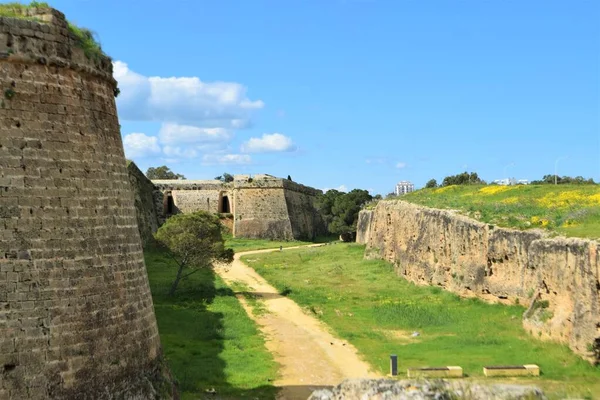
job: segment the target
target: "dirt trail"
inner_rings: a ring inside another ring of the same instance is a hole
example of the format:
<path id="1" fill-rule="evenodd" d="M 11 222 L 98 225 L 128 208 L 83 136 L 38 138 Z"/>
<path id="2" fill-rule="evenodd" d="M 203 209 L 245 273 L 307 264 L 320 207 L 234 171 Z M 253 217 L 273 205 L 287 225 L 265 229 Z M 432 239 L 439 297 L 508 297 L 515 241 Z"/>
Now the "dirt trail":
<path id="1" fill-rule="evenodd" d="M 280 249 L 269 249 L 237 253 L 231 265 L 217 267 L 216 272 L 229 284 L 237 282 L 245 284 L 249 287 L 248 291 L 259 298 L 267 312 L 255 315 L 243 296 L 238 297 L 250 317 L 255 320 L 266 337 L 266 346 L 280 365 L 280 376 L 273 384 L 281 389 L 278 399 L 293 400 L 306 400 L 313 390 L 320 387 L 337 385 L 346 378 L 367 377 L 379 377 L 371 372 L 368 365 L 358 357 L 356 349 L 349 343 L 333 336 L 324 324 L 312 316 L 308 315 L 293 301 L 283 296 L 263 278 L 251 268 L 240 261 L 240 256 L 275 251 Z M 291 247 L 283 250 L 293 249 L 298 247 Z"/>

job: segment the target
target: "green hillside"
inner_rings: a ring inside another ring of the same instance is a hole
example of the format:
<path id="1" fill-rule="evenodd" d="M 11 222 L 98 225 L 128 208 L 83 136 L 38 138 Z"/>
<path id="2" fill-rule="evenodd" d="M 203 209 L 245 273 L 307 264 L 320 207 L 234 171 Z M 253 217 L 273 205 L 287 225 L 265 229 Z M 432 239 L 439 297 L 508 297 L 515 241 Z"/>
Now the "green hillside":
<path id="1" fill-rule="evenodd" d="M 463 214 L 484 222 L 506 227 L 521 229 L 541 228 L 553 232 L 571 237 L 600 238 L 600 185 L 519 185 L 515 186 L 483 185 L 469 185 L 459 186 L 454 185 L 437 188 L 419 190 L 400 197 L 405 201 L 435 208 L 459 210 Z"/>

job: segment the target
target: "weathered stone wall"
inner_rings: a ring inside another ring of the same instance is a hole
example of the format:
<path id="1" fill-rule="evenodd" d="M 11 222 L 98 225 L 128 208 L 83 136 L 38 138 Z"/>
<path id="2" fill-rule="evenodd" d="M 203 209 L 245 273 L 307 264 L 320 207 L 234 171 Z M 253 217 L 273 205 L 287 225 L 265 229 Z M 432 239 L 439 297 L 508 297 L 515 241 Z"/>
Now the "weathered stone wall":
<path id="1" fill-rule="evenodd" d="M 0 17 L 0 399 L 74 399 L 153 398 L 160 382 L 165 383 L 160 344 L 136 220 L 133 195 L 128 178 L 115 104 L 111 61 L 106 56 L 88 60 L 69 33 L 64 16 L 60 12 L 46 9 L 36 16 L 47 23 Z"/>
<path id="2" fill-rule="evenodd" d="M 259 238 L 289 240 L 293 240 L 294 236 L 289 215 L 284 192 L 283 187 L 257 187 L 248 185 L 247 187 L 239 187 L 234 190 L 235 213 L 234 214 L 234 228 L 233 233 L 235 237 Z"/>
<path id="3" fill-rule="evenodd" d="M 184 213 L 202 210 L 216 213 L 224 211 L 223 203 L 225 196 L 229 203 L 229 212 L 234 214 L 233 235 L 237 237 L 279 239 L 285 240 L 300 239 L 310 239 L 325 232 L 325 226 L 314 205 L 315 198 L 321 191 L 294 182 L 266 175 L 256 175 L 254 179 L 241 175 L 236 175 L 234 182 L 226 183 L 214 180 L 200 181 L 178 180 L 156 180 L 152 181 L 155 186 L 155 201 L 159 222 L 162 223 L 167 216 L 164 211 L 167 196 L 172 196 L 175 213 L 180 212 Z"/>
<path id="4" fill-rule="evenodd" d="M 324 224 L 314 206 L 315 197 L 321 192 L 312 188 L 287 180 L 262 175 L 249 182 L 246 180 L 238 179 L 234 181 L 234 235 L 239 237 L 281 239 L 285 240 L 300 239 L 311 239 L 323 232 Z"/>
<path id="5" fill-rule="evenodd" d="M 600 251 L 597 241 L 569 238 L 548 238 L 543 231 L 520 231 L 495 227 L 443 210 L 431 209 L 400 201 L 380 201 L 374 211 L 360 211 L 357 241 L 366 244 L 366 256 L 384 258 L 395 264 L 398 273 L 411 281 L 438 286 L 465 295 L 473 295 L 489 300 L 497 299 L 529 305 L 536 298 L 539 306 L 548 301 L 548 307 L 535 307 L 524 319 L 524 327 L 533 334 L 567 343 L 574 352 L 596 361 L 600 361 Z"/>
<path id="6" fill-rule="evenodd" d="M 142 242 L 144 246 L 153 242 L 153 235 L 159 227 L 157 214 L 154 202 L 154 186 L 150 180 L 139 169 L 134 162 L 128 162 L 128 177 L 133 189 L 138 228 Z"/>

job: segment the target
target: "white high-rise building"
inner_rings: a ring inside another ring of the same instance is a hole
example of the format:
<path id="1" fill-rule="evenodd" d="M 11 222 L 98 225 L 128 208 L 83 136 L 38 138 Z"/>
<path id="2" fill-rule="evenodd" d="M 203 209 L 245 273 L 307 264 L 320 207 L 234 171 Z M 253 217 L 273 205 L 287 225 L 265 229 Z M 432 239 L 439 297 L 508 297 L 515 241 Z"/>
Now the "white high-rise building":
<path id="1" fill-rule="evenodd" d="M 395 186 L 395 190 L 394 193 L 398 196 L 406 194 L 414 191 L 414 184 L 408 181 L 401 181 Z"/>

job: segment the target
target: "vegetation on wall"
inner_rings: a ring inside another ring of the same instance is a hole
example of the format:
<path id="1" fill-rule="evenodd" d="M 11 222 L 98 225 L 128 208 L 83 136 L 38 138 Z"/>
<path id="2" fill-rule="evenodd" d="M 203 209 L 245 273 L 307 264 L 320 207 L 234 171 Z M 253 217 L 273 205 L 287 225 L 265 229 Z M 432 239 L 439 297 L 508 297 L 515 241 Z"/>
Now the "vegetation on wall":
<path id="1" fill-rule="evenodd" d="M 68 29 L 74 36 L 76 40 L 76 45 L 82 49 L 86 57 L 96 59 L 104 55 L 100 44 L 94 32 L 86 28 L 80 27 L 71 22 L 68 22 Z M 36 17 L 27 15 L 27 11 L 31 9 L 47 9 L 51 8 L 49 3 L 33 1 L 28 4 L 13 2 L 2 4 L 0 4 L 0 17 L 18 18 L 21 19 L 38 20 Z"/>
<path id="2" fill-rule="evenodd" d="M 218 176 L 213 179 L 218 180 L 226 183 L 233 182 L 234 178 L 233 175 L 230 174 L 226 172 L 222 175 Z"/>
<path id="3" fill-rule="evenodd" d="M 169 167 L 164 165 L 157 168 L 152 167 L 148 168 L 145 175 L 148 179 L 153 180 L 169 180 L 186 179 L 184 175 L 175 173 L 171 171 Z"/>

